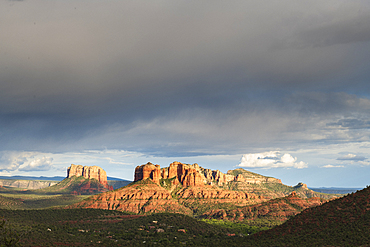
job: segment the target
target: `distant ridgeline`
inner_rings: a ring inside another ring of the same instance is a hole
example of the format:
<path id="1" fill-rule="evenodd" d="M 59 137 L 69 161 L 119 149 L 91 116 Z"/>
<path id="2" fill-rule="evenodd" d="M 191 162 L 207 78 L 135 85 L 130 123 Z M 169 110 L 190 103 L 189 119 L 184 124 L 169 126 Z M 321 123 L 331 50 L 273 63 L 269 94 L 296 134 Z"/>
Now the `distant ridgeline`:
<path id="1" fill-rule="evenodd" d="M 74 176 L 79 177 L 83 177 L 87 179 L 95 179 L 99 181 L 105 187 L 111 186 L 114 190 L 115 189 L 125 186 L 133 181 L 131 181 L 110 177 L 108 177 L 105 171 L 101 168 L 97 166 L 86 166 L 70 164 L 72 165 L 67 169 L 67 178 L 70 178 Z M 66 178 L 66 177 L 45 177 L 13 176 L 0 176 L 0 186 L 18 188 L 32 190 L 41 189 L 49 187 L 57 184 L 61 181 Z"/>
<path id="2" fill-rule="evenodd" d="M 348 194 L 353 193 L 357 191 L 364 189 L 362 188 L 339 188 L 333 187 L 325 188 L 327 187 L 316 188 L 312 188 L 310 187 L 311 190 L 322 193 L 335 194 Z"/>
<path id="3" fill-rule="evenodd" d="M 4 186 L 7 187 L 19 188 L 28 189 L 32 190 L 39 189 L 47 187 L 54 185 L 58 183 L 57 181 L 42 181 L 34 180 L 6 179 L 0 179 L 0 187 Z"/>

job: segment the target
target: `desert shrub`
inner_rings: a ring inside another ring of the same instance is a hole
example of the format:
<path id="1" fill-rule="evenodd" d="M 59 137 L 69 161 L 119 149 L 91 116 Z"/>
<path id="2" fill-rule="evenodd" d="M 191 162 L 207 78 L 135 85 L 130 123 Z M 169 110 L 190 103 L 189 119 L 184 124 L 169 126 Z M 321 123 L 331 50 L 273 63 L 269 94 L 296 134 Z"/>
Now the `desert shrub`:
<path id="1" fill-rule="evenodd" d="M 10 229 L 8 222 L 4 219 L 0 220 L 0 246 L 19 246 L 18 241 L 19 243 L 19 237 L 17 233 L 14 230 Z"/>

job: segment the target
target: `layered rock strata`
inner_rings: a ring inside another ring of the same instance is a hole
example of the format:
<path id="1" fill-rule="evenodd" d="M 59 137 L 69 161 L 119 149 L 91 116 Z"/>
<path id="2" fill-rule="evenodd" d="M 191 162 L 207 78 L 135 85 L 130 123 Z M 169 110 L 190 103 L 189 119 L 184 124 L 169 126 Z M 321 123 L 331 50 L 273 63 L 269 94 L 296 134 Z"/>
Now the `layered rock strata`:
<path id="1" fill-rule="evenodd" d="M 186 187 L 176 192 L 175 194 L 181 204 L 188 205 L 196 209 L 200 205 L 208 205 L 208 206 L 216 204 L 218 205 L 225 204 L 235 205 L 240 206 L 244 206 L 262 202 L 267 200 L 263 196 L 259 196 L 255 194 L 251 193 L 247 193 L 243 191 L 236 191 L 219 188 L 217 186 L 205 185 L 201 187 L 189 186 L 191 187 Z"/>
<path id="2" fill-rule="evenodd" d="M 117 210 L 138 213 L 151 213 L 166 212 L 188 214 L 192 214 L 191 210 L 182 205 L 176 200 L 172 198 L 171 193 L 167 190 L 149 180 L 145 180 L 127 186 L 117 190 L 104 193 L 93 196 L 88 199 L 67 207 L 70 208 L 92 208 L 110 210 Z"/>

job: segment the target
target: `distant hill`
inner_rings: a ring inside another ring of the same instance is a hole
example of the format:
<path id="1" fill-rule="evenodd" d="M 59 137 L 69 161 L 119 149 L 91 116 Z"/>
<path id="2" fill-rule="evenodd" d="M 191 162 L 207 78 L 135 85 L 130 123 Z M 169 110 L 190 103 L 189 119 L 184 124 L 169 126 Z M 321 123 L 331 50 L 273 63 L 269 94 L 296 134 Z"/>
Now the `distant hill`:
<path id="1" fill-rule="evenodd" d="M 333 194 L 346 194 L 353 193 L 359 190 L 361 190 L 364 188 L 347 188 L 329 187 L 322 187 L 318 188 L 310 188 L 311 190 L 322 193 Z"/>
<path id="2" fill-rule="evenodd" d="M 61 181 L 66 178 L 65 177 L 59 176 L 48 177 L 42 176 L 38 177 L 30 176 L 0 176 L 0 179 L 17 180 L 33 180 L 52 181 Z M 132 182 L 132 181 L 124 179 L 113 177 L 111 177 L 107 176 L 107 180 L 116 181 L 123 181 Z"/>
<path id="3" fill-rule="evenodd" d="M 57 176 L 51 177 L 39 176 L 41 177 L 25 176 L 0 176 L 0 186 L 19 188 L 31 190 L 40 189 L 48 187 L 56 184 L 66 178 L 65 177 Z M 107 176 L 107 183 L 115 189 L 125 186 L 133 181 L 131 181 L 119 178 L 111 177 Z"/>
<path id="4" fill-rule="evenodd" d="M 18 188 L 22 189 L 26 189 L 30 190 L 39 189 L 51 186 L 58 183 L 58 181 L 54 181 L 38 180 L 20 180 L 0 179 L 0 186 L 7 187 Z"/>
<path id="5" fill-rule="evenodd" d="M 123 180 L 109 180 L 108 178 L 108 182 L 109 186 L 112 186 L 114 190 L 122 187 L 126 186 L 132 182 L 133 181 Z"/>
<path id="6" fill-rule="evenodd" d="M 51 177 L 39 176 L 41 177 L 27 176 L 0 176 L 0 179 L 17 180 L 34 180 L 51 181 L 60 181 L 64 179 L 66 177 L 57 176 Z"/>
<path id="7" fill-rule="evenodd" d="M 370 240 L 370 186 L 360 191 L 326 203 L 320 206 L 309 208 L 283 224 L 268 231 L 260 232 L 253 236 L 253 242 L 250 243 L 251 246 L 369 246 Z"/>

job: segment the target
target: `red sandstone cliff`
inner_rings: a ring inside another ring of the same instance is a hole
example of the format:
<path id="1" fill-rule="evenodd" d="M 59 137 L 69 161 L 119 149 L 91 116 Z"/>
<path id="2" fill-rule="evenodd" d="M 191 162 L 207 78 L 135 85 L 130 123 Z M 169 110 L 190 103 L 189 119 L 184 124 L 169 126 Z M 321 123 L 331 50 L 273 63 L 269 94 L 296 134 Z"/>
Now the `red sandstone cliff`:
<path id="1" fill-rule="evenodd" d="M 159 181 L 161 177 L 162 179 L 160 172 L 160 166 L 158 165 L 153 165 L 152 163 L 148 162 L 149 163 L 139 166 L 138 165 L 135 169 L 135 176 L 134 180 L 135 182 L 137 181 L 144 180 L 148 178 L 149 178 L 155 183 L 159 184 Z"/>
<path id="2" fill-rule="evenodd" d="M 175 185 L 181 183 L 184 187 L 193 186 L 204 186 L 204 177 L 196 169 L 189 165 L 178 162 L 172 162 L 169 167 L 161 170 L 159 165 L 154 165 L 151 163 L 149 163 L 136 167 L 135 172 L 135 177 L 134 181 L 138 181 L 143 180 L 150 178 L 154 183 L 159 184 L 160 179 L 173 179 L 171 184 Z"/>

